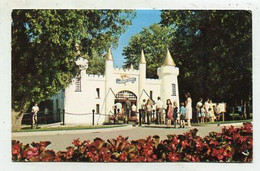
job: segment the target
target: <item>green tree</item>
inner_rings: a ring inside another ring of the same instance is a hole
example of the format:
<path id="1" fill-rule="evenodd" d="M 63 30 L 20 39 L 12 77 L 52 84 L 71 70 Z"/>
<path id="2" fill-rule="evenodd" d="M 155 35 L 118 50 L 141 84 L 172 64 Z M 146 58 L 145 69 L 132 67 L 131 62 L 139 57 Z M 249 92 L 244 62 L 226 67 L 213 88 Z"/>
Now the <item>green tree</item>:
<path id="1" fill-rule="evenodd" d="M 224 101 L 231 105 L 239 104 L 241 100 L 246 101 L 251 101 L 252 97 L 252 15 L 250 11 L 245 11 L 241 10 L 237 11 L 222 10 L 216 11 L 186 11 L 167 11 L 162 11 L 161 18 L 161 24 L 167 27 L 172 26 L 176 30 L 174 34 L 175 39 L 171 42 L 170 50 L 175 59 L 176 64 L 180 69 L 180 73 L 179 82 L 181 93 L 188 91 L 190 91 L 196 101 L 200 96 L 204 97 L 209 97 L 219 101 Z"/>
<path id="2" fill-rule="evenodd" d="M 92 59 L 95 54 L 102 55 L 110 46 L 116 46 L 120 35 L 124 32 L 126 27 L 131 24 L 131 19 L 135 16 L 135 12 L 131 10 L 13 10 L 12 15 L 12 130 L 20 129 L 23 114 L 27 109 L 29 104 L 34 101 L 40 102 L 49 98 L 60 90 L 67 86 L 78 71 L 74 61 L 78 58 L 75 47 L 76 42 L 80 44 L 82 55 L 90 60 L 90 69 L 103 62 L 96 62 Z"/>
<path id="3" fill-rule="evenodd" d="M 158 24 L 153 24 L 155 25 L 152 25 L 147 28 L 143 28 L 143 30 L 139 33 L 131 37 L 128 46 L 126 46 L 123 50 L 123 56 L 124 54 L 126 60 L 125 65 L 125 67 L 129 67 L 132 63 L 134 65 L 133 66 L 137 68 L 139 63 L 141 51 L 143 49 L 145 54 L 147 65 L 147 77 L 153 78 L 157 78 L 157 68 L 160 67 L 166 54 L 166 50 L 169 45 L 173 40 L 174 36 L 170 36 L 174 33 L 172 28 L 170 27 L 162 27 Z"/>

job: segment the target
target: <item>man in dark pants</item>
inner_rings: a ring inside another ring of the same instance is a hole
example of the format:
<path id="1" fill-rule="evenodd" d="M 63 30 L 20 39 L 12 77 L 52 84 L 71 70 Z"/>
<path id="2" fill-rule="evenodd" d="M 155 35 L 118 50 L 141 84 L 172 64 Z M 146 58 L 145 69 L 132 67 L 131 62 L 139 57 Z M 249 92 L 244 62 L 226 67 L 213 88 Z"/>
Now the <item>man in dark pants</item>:
<path id="1" fill-rule="evenodd" d="M 141 114 L 142 122 L 144 123 L 146 119 L 146 117 L 144 116 L 146 116 L 145 112 L 146 108 L 146 99 L 143 99 L 143 103 L 141 105 Z"/>
<path id="2" fill-rule="evenodd" d="M 127 117 L 126 115 L 127 121 L 127 125 L 128 123 L 128 119 L 131 112 L 131 103 L 127 97 L 126 100 L 126 113 Z"/>
<path id="3" fill-rule="evenodd" d="M 35 105 L 32 107 L 33 119 L 36 126 L 37 128 L 38 124 L 38 116 L 37 115 L 39 111 L 39 108 L 36 102 Z"/>
<path id="4" fill-rule="evenodd" d="M 157 98 L 156 108 L 156 112 L 157 124 L 162 124 L 163 118 L 163 102 L 162 102 L 160 97 Z"/>

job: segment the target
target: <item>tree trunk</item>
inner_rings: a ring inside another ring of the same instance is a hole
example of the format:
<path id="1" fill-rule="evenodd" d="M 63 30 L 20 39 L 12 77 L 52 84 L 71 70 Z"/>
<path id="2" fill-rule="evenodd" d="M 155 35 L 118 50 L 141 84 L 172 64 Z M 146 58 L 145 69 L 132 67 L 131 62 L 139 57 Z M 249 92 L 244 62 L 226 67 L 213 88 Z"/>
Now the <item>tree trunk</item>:
<path id="1" fill-rule="evenodd" d="M 23 116 L 23 114 L 20 110 L 20 112 L 15 112 L 17 111 L 12 110 L 12 131 L 17 131 L 21 129 L 22 120 Z"/>

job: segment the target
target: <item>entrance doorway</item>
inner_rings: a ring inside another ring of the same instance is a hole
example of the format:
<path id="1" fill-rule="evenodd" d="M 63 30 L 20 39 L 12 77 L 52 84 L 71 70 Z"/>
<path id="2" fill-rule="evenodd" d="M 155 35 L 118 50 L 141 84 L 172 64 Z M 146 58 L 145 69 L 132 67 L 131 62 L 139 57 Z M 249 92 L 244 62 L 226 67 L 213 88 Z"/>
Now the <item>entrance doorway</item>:
<path id="1" fill-rule="evenodd" d="M 116 97 L 115 102 L 125 102 L 126 100 L 127 97 L 131 103 L 136 105 L 137 99 L 137 97 L 133 92 L 129 91 L 120 91 L 117 95 L 116 93 Z"/>
<path id="2" fill-rule="evenodd" d="M 125 91 L 121 91 L 117 93 L 119 94 L 116 94 L 115 104 L 119 102 L 120 103 L 121 103 L 123 110 L 124 112 L 126 108 L 126 98 L 128 98 L 131 103 L 131 105 L 135 104 L 133 105 L 137 106 L 137 97 L 133 92 L 124 90 Z"/>

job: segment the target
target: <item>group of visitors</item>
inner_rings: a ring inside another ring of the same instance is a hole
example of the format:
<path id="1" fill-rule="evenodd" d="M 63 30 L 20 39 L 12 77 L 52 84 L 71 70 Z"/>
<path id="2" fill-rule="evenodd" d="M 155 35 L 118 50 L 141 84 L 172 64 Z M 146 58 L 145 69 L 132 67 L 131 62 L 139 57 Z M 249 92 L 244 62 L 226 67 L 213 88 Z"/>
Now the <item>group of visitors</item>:
<path id="1" fill-rule="evenodd" d="M 156 102 L 149 98 L 147 99 L 143 99 L 142 103 L 140 107 L 141 122 L 151 124 L 149 123 L 162 124 L 166 124 L 167 126 L 174 125 L 175 129 L 176 128 L 178 123 L 182 129 L 183 128 L 184 128 L 186 124 L 185 124 L 187 120 L 187 126 L 191 128 L 192 110 L 192 101 L 190 93 L 186 93 L 185 96 L 186 97 L 186 101 L 181 103 L 181 105 L 180 109 L 178 109 L 178 105 L 176 101 L 170 101 L 172 100 L 167 98 L 165 106 L 163 103 L 160 97 L 158 97 Z M 130 102 L 131 101 L 127 98 L 124 104 L 124 106 L 119 102 L 117 102 L 114 106 L 115 109 L 117 114 L 120 113 L 125 114 L 127 118 L 130 116 L 136 116 L 137 111 L 136 110 L 137 108 L 135 104 Z"/>
<path id="2" fill-rule="evenodd" d="M 126 117 L 132 116 L 136 116 L 136 112 L 137 108 L 135 104 L 136 103 L 131 103 L 131 102 L 127 97 L 124 105 L 124 106 L 118 101 L 114 106 L 115 111 L 117 114 L 122 113 L 126 114 L 128 116 Z"/>
<path id="3" fill-rule="evenodd" d="M 197 102 L 196 107 L 197 119 L 198 123 L 211 122 L 218 121 L 220 118 L 221 110 L 218 103 L 215 104 L 217 105 L 213 105 L 212 100 L 211 100 L 208 98 L 206 99 L 204 103 L 203 102 L 203 98 L 200 98 L 199 102 Z"/>

